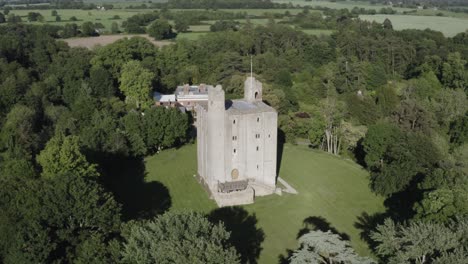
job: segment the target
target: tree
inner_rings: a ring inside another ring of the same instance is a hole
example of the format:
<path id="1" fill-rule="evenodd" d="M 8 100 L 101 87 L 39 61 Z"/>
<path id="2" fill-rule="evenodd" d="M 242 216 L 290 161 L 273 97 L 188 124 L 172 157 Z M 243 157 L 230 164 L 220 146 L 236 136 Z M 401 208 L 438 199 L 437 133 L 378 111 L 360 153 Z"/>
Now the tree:
<path id="1" fill-rule="evenodd" d="M 90 75 L 89 84 L 92 90 L 92 94 L 97 96 L 100 97 L 111 97 L 115 94 L 116 90 L 114 86 L 112 77 L 110 73 L 105 69 L 101 67 L 97 66 L 93 67 L 92 67 L 90 71 Z"/>
<path id="2" fill-rule="evenodd" d="M 77 16 L 71 16 L 69 20 L 72 21 L 77 21 L 79 20 L 75 17 Z"/>
<path id="3" fill-rule="evenodd" d="M 77 136 L 64 136 L 63 134 L 59 134 L 51 139 L 46 145 L 45 149 L 36 157 L 43 170 L 41 175 L 46 178 L 52 178 L 72 171 L 76 175 L 82 177 L 95 177 L 99 175 L 96 169 L 96 164 L 91 164 L 87 161 L 85 156 L 80 152 L 79 139 Z"/>
<path id="4" fill-rule="evenodd" d="M 73 23 L 72 24 L 67 23 L 64 27 L 62 36 L 63 38 L 67 38 L 74 37 L 78 35 L 78 28 L 77 24 Z"/>
<path id="5" fill-rule="evenodd" d="M 58 14 L 57 10 L 52 10 L 51 12 L 51 16 L 57 16 Z"/>
<path id="6" fill-rule="evenodd" d="M 389 147 L 391 145 L 401 137 L 400 131 L 397 127 L 392 124 L 386 123 L 377 123 L 377 124 L 370 126 L 363 142 L 363 145 L 365 153 L 365 162 L 368 168 L 372 169 L 375 168 L 379 168 L 383 166 L 383 158 Z"/>
<path id="7" fill-rule="evenodd" d="M 186 32 L 189 28 L 190 25 L 188 19 L 183 16 L 177 16 L 175 20 L 175 25 L 174 27 L 177 32 Z"/>
<path id="8" fill-rule="evenodd" d="M 167 39 L 172 38 L 176 37 L 175 36 L 174 32 L 172 31 L 172 27 L 166 20 L 158 19 L 157 19 L 148 27 L 147 31 L 150 36 L 157 40 Z"/>
<path id="9" fill-rule="evenodd" d="M 144 123 L 143 132 L 145 136 L 145 140 L 148 151 L 157 151 L 163 148 L 167 148 L 172 147 L 184 142 L 186 138 L 189 126 L 189 122 L 187 114 L 180 112 L 178 109 L 174 108 L 167 109 L 159 107 L 154 107 L 146 110 L 143 120 Z"/>
<path id="10" fill-rule="evenodd" d="M 391 21 L 387 18 L 386 18 L 383 23 L 383 28 L 387 30 L 393 30 L 393 26 Z"/>
<path id="11" fill-rule="evenodd" d="M 36 133 L 37 125 L 37 117 L 35 111 L 28 107 L 20 104 L 16 104 L 6 116 L 6 120 L 2 127 L 0 135 L 0 142 L 2 148 L 13 149 L 16 147 L 25 150 L 30 153 L 37 149 L 38 145 L 39 138 Z"/>
<path id="12" fill-rule="evenodd" d="M 8 6 L 4 6 L 6 7 L 3 7 L 3 13 L 6 15 L 8 15 L 11 10 L 12 10 L 12 7 Z"/>
<path id="13" fill-rule="evenodd" d="M 409 224 L 400 224 L 396 223 L 390 219 L 386 219 L 384 224 L 377 226 L 376 231 L 371 232 L 371 239 L 377 243 L 376 250 L 377 255 L 387 260 L 385 263 L 393 264 L 406 263 L 464 263 L 468 258 L 468 253 L 464 248 L 466 245 L 466 236 L 468 233 L 468 223 L 466 218 L 459 218 L 445 225 L 429 222 L 415 221 Z M 447 260 L 453 257 L 453 254 L 460 254 L 461 258 L 454 262 L 442 262 L 443 259 Z"/>
<path id="14" fill-rule="evenodd" d="M 29 12 L 27 16 L 29 22 L 40 21 L 42 22 L 44 18 L 43 17 L 40 13 L 34 12 Z"/>
<path id="15" fill-rule="evenodd" d="M 22 22 L 22 18 L 19 16 L 12 13 L 10 13 L 7 18 L 7 22 L 12 23 L 18 23 Z"/>
<path id="16" fill-rule="evenodd" d="M 462 58 L 459 52 L 457 52 L 448 54 L 447 60 L 442 66 L 442 83 L 446 86 L 452 88 L 456 88 L 465 89 L 468 85 L 468 73 L 465 69 L 467 61 Z"/>
<path id="17" fill-rule="evenodd" d="M 0 242 L 0 251 L 3 255 L 2 262 L 6 264 L 21 263 L 114 263 L 118 260 L 112 256 L 118 255 L 113 250 L 116 244 L 115 237 L 120 228 L 120 207 L 109 193 L 93 180 L 72 174 L 50 179 L 23 180 L 17 179 L 0 179 L 1 186 L 0 193 L 0 209 L 2 213 L 0 217 L 0 234 L 2 238 Z"/>
<path id="18" fill-rule="evenodd" d="M 99 66 L 104 68 L 109 71 L 116 82 L 121 76 L 121 69 L 124 64 L 131 60 L 136 60 L 141 61 L 145 60 L 156 61 L 156 54 L 158 50 L 148 39 L 140 37 L 134 37 L 130 39 L 126 38 L 118 40 L 97 50 L 94 57 L 92 58 L 91 62 L 93 66 Z"/>
<path id="19" fill-rule="evenodd" d="M 5 178 L 9 177 L 14 178 L 18 178 L 22 177 L 27 178 L 32 178 L 36 177 L 36 173 L 32 159 L 30 154 L 26 151 L 18 147 L 14 146 L 10 148 L 0 156 L 0 176 Z"/>
<path id="20" fill-rule="evenodd" d="M 0 23 L 5 23 L 6 21 L 5 15 L 2 13 L 0 13 Z"/>
<path id="21" fill-rule="evenodd" d="M 97 35 L 95 26 L 92 22 L 88 21 L 86 22 L 84 22 L 81 26 L 81 31 L 84 36 L 95 36 Z"/>
<path id="22" fill-rule="evenodd" d="M 222 224 L 212 224 L 205 217 L 198 213 L 190 212 L 169 212 L 153 220 L 142 222 L 130 222 L 122 232 L 124 238 L 123 261 L 131 263 L 239 263 L 239 257 L 233 247 L 227 244 L 229 234 Z"/>
<path id="23" fill-rule="evenodd" d="M 119 28 L 118 23 L 114 22 L 112 22 L 111 27 L 111 32 L 112 34 L 116 34 L 120 32 Z"/>
<path id="24" fill-rule="evenodd" d="M 356 254 L 347 241 L 342 240 L 340 236 L 329 231 L 325 232 L 318 230 L 316 231 L 311 231 L 299 238 L 300 248 L 293 253 L 290 259 L 290 264 L 315 263 L 328 263 L 326 264 L 341 263 L 370 264 L 375 262 L 370 259 L 361 257 Z"/>
<path id="25" fill-rule="evenodd" d="M 55 21 L 58 22 L 62 21 L 61 20 L 61 16 L 57 15 L 55 17 Z"/>
<path id="26" fill-rule="evenodd" d="M 96 153 L 119 155 L 124 156 L 128 155 L 130 146 L 129 146 L 126 133 L 121 128 L 119 124 L 119 116 L 123 114 L 121 109 L 125 106 L 121 101 L 116 98 L 112 98 L 107 101 L 115 105 L 109 106 L 101 110 L 96 110 L 91 114 L 90 119 L 86 124 L 83 124 L 83 128 L 80 134 L 80 138 L 83 145 L 88 149 Z M 110 108 L 115 106 L 115 109 Z"/>
<path id="27" fill-rule="evenodd" d="M 132 111 L 123 117 L 122 121 L 129 140 L 131 147 L 131 151 L 134 156 L 144 156 L 147 152 L 147 147 L 145 141 L 145 125 L 141 114 Z"/>
<path id="28" fill-rule="evenodd" d="M 146 69 L 142 66 L 141 62 L 133 60 L 124 64 L 122 68 L 121 75 L 119 79 L 120 86 L 119 88 L 126 97 L 126 104 L 134 104 L 137 109 L 143 108 L 141 109 L 148 108 L 151 104 L 152 79 L 155 77 L 153 73 Z"/>
<path id="29" fill-rule="evenodd" d="M 236 31 L 239 29 L 240 25 L 241 24 L 237 21 L 231 20 L 219 20 L 210 26 L 210 31 L 215 32 L 220 31 L 224 31 L 231 30 Z"/>

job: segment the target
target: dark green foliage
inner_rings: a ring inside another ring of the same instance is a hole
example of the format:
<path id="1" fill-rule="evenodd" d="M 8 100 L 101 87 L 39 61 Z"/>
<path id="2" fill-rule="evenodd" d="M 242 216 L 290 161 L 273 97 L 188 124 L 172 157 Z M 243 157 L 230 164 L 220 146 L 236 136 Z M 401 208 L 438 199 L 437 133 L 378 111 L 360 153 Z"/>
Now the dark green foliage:
<path id="1" fill-rule="evenodd" d="M 184 16 L 178 16 L 180 17 L 176 17 L 175 22 L 174 29 L 178 32 L 185 32 L 189 29 L 190 23 L 190 21 Z"/>
<path id="2" fill-rule="evenodd" d="M 464 115 L 466 116 L 459 117 L 458 119 L 451 123 L 450 128 L 449 134 L 450 136 L 450 142 L 455 145 L 458 146 L 468 142 L 468 113 Z"/>
<path id="3" fill-rule="evenodd" d="M 374 124 L 379 117 L 379 113 L 378 108 L 375 103 L 373 98 L 367 95 L 356 95 L 352 94 L 348 96 L 347 101 L 348 108 L 350 117 L 359 121 L 359 123 L 366 125 Z"/>
<path id="4" fill-rule="evenodd" d="M 380 112 L 383 116 L 389 116 L 394 113 L 396 109 L 399 102 L 399 99 L 396 93 L 394 87 L 393 89 L 390 85 L 386 85 L 376 90 L 376 104 Z"/>
<path id="5" fill-rule="evenodd" d="M 102 189 L 97 183 L 84 178 L 71 175 L 64 175 L 53 180 L 23 180 L 19 178 L 4 179 L 0 178 L 2 185 L 0 192 L 0 207 L 2 211 L 0 218 L 0 229 L 2 240 L 0 251 L 3 256 L 3 263 L 71 262 L 83 258 L 95 261 L 113 262 L 109 246 L 115 234 L 120 229 L 120 208 L 111 195 Z"/>
<path id="6" fill-rule="evenodd" d="M 85 85 L 84 80 L 89 74 L 90 67 L 89 62 L 93 54 L 88 50 L 84 48 L 74 48 L 76 49 L 71 49 L 65 52 L 58 52 L 53 58 L 53 62 L 49 66 L 47 74 L 49 78 L 56 78 L 57 86 L 61 87 L 57 96 L 61 97 L 63 101 L 70 105 L 81 95 L 87 93 L 83 86 Z"/>
<path id="7" fill-rule="evenodd" d="M 224 263 L 239 263 L 239 258 L 234 248 L 226 242 L 231 234 L 227 232 L 222 224 L 212 224 L 202 215 L 198 213 L 188 212 L 169 212 L 151 221 L 143 222 L 132 222 L 127 225 L 123 232 L 124 241 L 123 261 L 133 263 Z"/>
<path id="8" fill-rule="evenodd" d="M 189 126 L 187 114 L 180 112 L 180 110 L 176 108 L 170 108 L 168 109 L 156 107 L 157 108 L 151 108 L 146 111 L 143 120 L 144 124 L 143 133 L 148 151 L 153 152 L 165 148 L 171 147 L 185 142 L 187 135 L 188 126 Z"/>
<path id="9" fill-rule="evenodd" d="M 96 31 L 96 27 L 95 26 L 92 22 L 88 21 L 86 22 L 84 22 L 81 26 L 81 34 L 84 36 L 94 36 L 98 35 Z"/>
<path id="10" fill-rule="evenodd" d="M 89 84 L 93 95 L 99 97 L 110 97 L 115 95 L 116 91 L 111 74 L 105 69 L 101 67 L 97 66 L 90 69 L 90 75 Z"/>
<path id="11" fill-rule="evenodd" d="M 34 12 L 29 12 L 27 16 L 28 17 L 28 21 L 31 22 L 39 21 L 42 22 L 44 18 L 43 17 L 40 13 Z"/>
<path id="12" fill-rule="evenodd" d="M 157 52 L 157 48 L 145 38 L 134 37 L 130 39 L 121 39 L 97 51 L 91 61 L 94 66 L 102 67 L 109 71 L 116 82 L 120 75 L 121 68 L 127 61 L 134 60 L 142 61 L 143 59 L 154 60 Z"/>
<path id="13" fill-rule="evenodd" d="M 386 263 L 445 263 L 449 264 L 464 263 L 468 260 L 468 255 L 466 251 L 467 218 L 458 218 L 447 224 L 438 224 L 430 222 L 426 222 L 416 221 L 409 224 L 402 224 L 396 223 L 390 219 L 386 219 L 384 224 L 377 226 L 377 230 L 371 233 L 371 238 L 377 243 L 376 252 L 382 259 Z"/>
<path id="14" fill-rule="evenodd" d="M 364 149 L 366 153 L 365 160 L 371 171 L 371 188 L 377 193 L 386 196 L 405 190 L 416 176 L 427 173 L 433 169 L 441 157 L 439 152 L 432 143 L 429 138 L 420 134 L 411 133 L 403 134 L 396 128 L 385 124 L 380 124 L 371 127 L 363 143 Z"/>
<path id="15" fill-rule="evenodd" d="M 172 38 L 174 38 L 176 34 L 172 31 L 172 27 L 166 20 L 158 19 L 151 23 L 148 28 L 147 32 L 149 35 L 157 40 L 167 39 Z"/>
<path id="16" fill-rule="evenodd" d="M 7 115 L 2 127 L 0 134 L 1 149 L 11 149 L 18 148 L 25 151 L 30 152 L 37 150 L 39 144 L 37 130 L 37 113 L 33 110 L 24 105 L 16 104 Z"/>
<path id="17" fill-rule="evenodd" d="M 119 123 L 116 114 L 106 109 L 95 111 L 91 116 L 91 120 L 83 128 L 80 134 L 81 141 L 85 148 L 94 152 L 125 155 L 128 155 L 129 149 L 126 136 L 124 132 L 119 130 Z"/>
<path id="18" fill-rule="evenodd" d="M 77 36 L 79 32 L 77 24 L 73 23 L 71 24 L 67 23 L 64 27 L 62 35 L 63 38 L 69 38 Z"/>
<path id="19" fill-rule="evenodd" d="M 393 26 L 391 22 L 388 18 L 386 18 L 383 23 L 383 28 L 387 30 L 393 30 Z"/>
<path id="20" fill-rule="evenodd" d="M 7 18 L 7 22 L 12 23 L 18 23 L 22 22 L 22 18 L 19 16 L 12 13 L 10 13 Z"/>
<path id="21" fill-rule="evenodd" d="M 5 23 L 6 22 L 5 15 L 2 13 L 0 13 L 0 23 Z"/>
<path id="22" fill-rule="evenodd" d="M 114 21 L 111 25 L 111 32 L 112 34 L 116 34 L 120 32 L 118 24 L 115 22 Z"/>
<path id="23" fill-rule="evenodd" d="M 216 22 L 210 26 L 210 31 L 214 32 L 218 31 L 222 31 L 231 30 L 236 31 L 239 29 L 240 23 L 236 21 L 232 20 L 221 20 Z"/>

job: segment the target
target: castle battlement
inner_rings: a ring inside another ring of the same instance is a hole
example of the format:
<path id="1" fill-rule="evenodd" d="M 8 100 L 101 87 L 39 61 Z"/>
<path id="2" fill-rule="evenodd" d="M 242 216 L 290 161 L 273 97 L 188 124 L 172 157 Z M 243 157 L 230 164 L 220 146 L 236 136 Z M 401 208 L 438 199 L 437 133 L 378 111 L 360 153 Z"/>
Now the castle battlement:
<path id="1" fill-rule="evenodd" d="M 244 98 L 239 100 L 226 100 L 221 85 L 214 87 L 208 85 L 208 103 L 200 104 L 195 108 L 197 116 L 196 124 L 197 128 L 198 173 L 210 191 L 212 197 L 216 200 L 219 206 L 244 204 L 253 202 L 254 196 L 263 195 L 274 193 L 276 186 L 277 125 L 277 111 L 262 101 L 262 83 L 253 77 L 248 77 L 245 82 L 244 93 Z"/>

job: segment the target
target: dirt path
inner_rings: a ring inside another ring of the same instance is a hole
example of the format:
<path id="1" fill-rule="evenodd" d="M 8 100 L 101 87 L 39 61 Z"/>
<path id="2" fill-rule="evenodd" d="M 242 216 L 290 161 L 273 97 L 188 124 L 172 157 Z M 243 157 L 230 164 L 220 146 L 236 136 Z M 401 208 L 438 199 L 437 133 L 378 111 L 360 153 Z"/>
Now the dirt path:
<path id="1" fill-rule="evenodd" d="M 70 47 L 83 47 L 91 49 L 99 45 L 104 46 L 112 43 L 118 40 L 123 38 L 142 37 L 147 39 L 156 46 L 159 47 L 172 44 L 174 42 L 166 41 L 157 41 L 147 35 L 148 34 L 136 35 L 127 34 L 125 35 L 104 35 L 96 37 L 88 37 L 76 38 L 64 39 L 63 41 L 67 42 Z"/>

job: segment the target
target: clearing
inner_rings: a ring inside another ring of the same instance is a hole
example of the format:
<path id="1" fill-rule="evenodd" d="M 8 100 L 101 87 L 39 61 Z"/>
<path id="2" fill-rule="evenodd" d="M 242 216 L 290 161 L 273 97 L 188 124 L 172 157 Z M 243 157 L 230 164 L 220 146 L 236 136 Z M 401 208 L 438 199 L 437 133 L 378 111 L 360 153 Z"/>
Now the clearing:
<path id="1" fill-rule="evenodd" d="M 433 30 L 439 31 L 443 33 L 446 37 L 452 37 L 461 32 L 468 30 L 468 19 L 449 17 L 430 16 L 404 15 L 360 15 L 359 17 L 364 20 L 375 21 L 381 23 L 387 18 L 392 22 L 393 28 L 397 30 L 410 29 L 419 29 L 423 30 L 429 28 Z"/>
<path id="2" fill-rule="evenodd" d="M 94 48 L 97 46 L 104 46 L 112 43 L 120 39 L 127 38 L 138 37 L 142 37 L 147 39 L 157 47 L 161 47 L 167 45 L 173 44 L 173 42 L 167 41 L 157 41 L 153 39 L 155 38 L 150 37 L 146 34 L 139 35 L 125 34 L 121 35 L 103 35 L 95 37 L 82 37 L 78 38 L 62 39 L 71 47 L 84 47 L 90 49 Z"/>
<path id="3" fill-rule="evenodd" d="M 383 200 L 370 192 L 368 185 L 368 175 L 366 171 L 354 163 L 328 154 L 312 150 L 305 146 L 295 146 L 287 144 L 284 147 L 280 171 L 280 176 L 298 191 L 298 195 L 283 193 L 283 196 L 273 195 L 257 198 L 254 204 L 235 209 L 234 218 L 242 215 L 242 221 L 253 223 L 264 232 L 264 240 L 252 241 L 252 228 L 245 228 L 245 233 L 240 235 L 244 240 L 248 237 L 249 241 L 242 241 L 252 247 L 260 249 L 259 263 L 278 263 L 280 255 L 287 255 L 286 249 L 297 249 L 297 234 L 305 227 L 304 220 L 308 219 L 318 225 L 328 225 L 342 234 L 349 237 L 352 245 L 361 254 L 369 256 L 370 252 L 366 243 L 360 239 L 360 231 L 354 225 L 363 213 L 372 214 L 384 211 Z M 216 208 L 215 204 L 208 196 L 193 176 L 197 172 L 196 155 L 196 144 L 190 144 L 181 148 L 166 150 L 145 159 L 146 175 L 145 179 L 148 184 L 158 182 L 162 183 L 168 189 L 171 200 L 171 210 L 188 209 L 209 213 Z M 249 221 L 245 221 L 245 216 L 239 210 L 249 213 Z M 238 223 L 237 228 L 243 230 L 242 225 Z"/>

